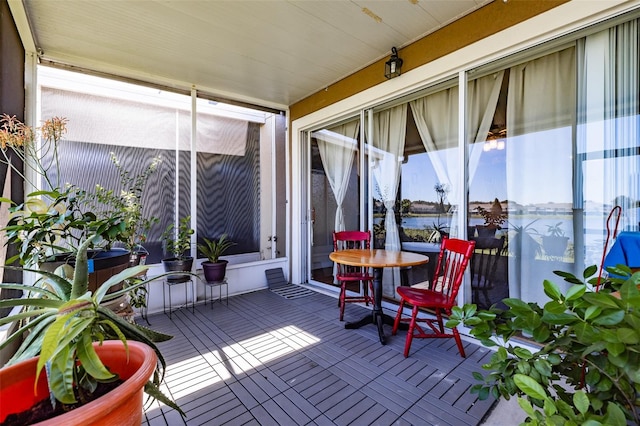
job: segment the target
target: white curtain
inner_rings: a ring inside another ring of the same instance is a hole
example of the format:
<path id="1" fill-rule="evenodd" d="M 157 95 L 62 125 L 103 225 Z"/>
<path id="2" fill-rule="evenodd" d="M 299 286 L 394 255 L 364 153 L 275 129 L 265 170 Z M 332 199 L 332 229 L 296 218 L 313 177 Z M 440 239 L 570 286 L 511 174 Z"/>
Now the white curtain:
<path id="1" fill-rule="evenodd" d="M 456 203 L 459 198 L 460 190 L 458 179 L 458 152 L 457 148 L 458 142 L 458 87 L 452 87 L 410 102 L 411 111 L 423 144 L 440 183 L 446 186 L 449 191 L 449 199 Z M 451 225 L 456 223 L 455 216 L 451 220 Z M 456 235 L 455 230 L 451 229 L 452 235 Z"/>
<path id="2" fill-rule="evenodd" d="M 402 249 L 395 214 L 395 206 L 405 143 L 407 111 L 408 105 L 404 104 L 373 114 L 372 126 L 373 130 L 373 137 L 368 136 L 369 146 L 369 157 L 370 171 L 374 181 L 374 191 L 386 208 L 385 225 L 386 236 L 385 243 L 385 250 L 398 251 Z M 383 277 L 383 295 L 389 297 L 396 297 L 395 289 L 400 283 L 400 277 L 399 268 L 386 268 Z"/>
<path id="3" fill-rule="evenodd" d="M 595 202 L 607 213 L 615 204 L 623 208 L 620 229 L 638 231 L 640 216 L 640 158 L 637 154 L 637 149 L 640 144 L 640 39 L 639 20 L 633 20 L 589 36 L 578 43 L 578 91 L 577 150 L 581 175 L 577 177 L 576 206 L 588 213 L 593 209 L 587 201 Z M 588 249 L 606 237 L 605 232 L 597 237 L 585 235 L 585 244 Z M 585 262 L 589 264 L 599 264 L 600 259 L 587 254 Z M 605 229 L 603 220 L 601 229 Z"/>
<path id="4" fill-rule="evenodd" d="M 373 139 L 372 144 L 375 149 L 369 154 L 373 162 L 372 171 L 378 193 L 386 209 L 385 224 L 386 237 L 385 244 L 385 250 L 399 251 L 401 247 L 397 224 L 395 218 L 395 206 L 405 142 L 406 130 L 407 104 L 405 103 L 399 106 L 373 114 Z"/>
<path id="5" fill-rule="evenodd" d="M 342 231 L 346 230 L 344 216 L 344 211 L 343 204 L 347 191 L 351 174 L 357 146 L 357 137 L 359 129 L 359 121 L 354 121 L 345 124 L 322 130 L 313 133 L 312 136 L 316 138 L 318 146 L 319 152 L 326 176 L 336 201 L 336 210 L 334 222 L 334 231 Z M 334 283 L 339 283 L 335 278 L 337 275 L 337 264 L 334 263 L 333 268 Z"/>
<path id="6" fill-rule="evenodd" d="M 529 205 L 548 202 L 563 197 L 560 201 L 570 203 L 572 199 L 572 125 L 575 108 L 575 62 L 575 49 L 569 48 L 510 68 L 507 104 L 507 139 L 506 143 L 507 199 Z M 509 296 L 529 302 L 545 303 L 548 299 L 543 292 L 542 283 L 545 278 L 552 279 L 554 274 L 541 266 L 554 265 L 550 261 L 535 263 L 535 253 L 526 252 L 527 247 L 521 247 L 523 256 L 509 258 Z M 572 228 L 562 230 L 571 237 Z"/>
<path id="7" fill-rule="evenodd" d="M 476 79 L 469 81 L 468 86 L 467 105 L 467 119 L 469 151 L 468 165 L 469 181 L 472 182 L 479 164 L 484 145 L 491 127 L 495 114 L 501 87 L 503 82 L 505 71 L 504 70 Z"/>
<path id="8" fill-rule="evenodd" d="M 348 187 L 350 174 L 351 174 L 357 146 L 357 136 L 359 128 L 359 121 L 355 121 L 328 129 L 312 133 L 317 140 L 319 152 L 326 176 L 328 180 L 337 204 L 334 226 L 334 231 L 341 231 L 345 230 L 343 203 Z"/>

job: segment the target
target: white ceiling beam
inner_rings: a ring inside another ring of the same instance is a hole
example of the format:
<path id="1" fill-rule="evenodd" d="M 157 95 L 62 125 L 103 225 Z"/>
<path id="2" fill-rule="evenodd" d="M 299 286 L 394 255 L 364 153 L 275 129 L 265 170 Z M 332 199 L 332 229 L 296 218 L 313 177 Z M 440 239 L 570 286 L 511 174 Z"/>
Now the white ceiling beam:
<path id="1" fill-rule="evenodd" d="M 24 48 L 27 53 L 39 53 L 36 45 L 22 0 L 8 0 L 8 4 Z"/>

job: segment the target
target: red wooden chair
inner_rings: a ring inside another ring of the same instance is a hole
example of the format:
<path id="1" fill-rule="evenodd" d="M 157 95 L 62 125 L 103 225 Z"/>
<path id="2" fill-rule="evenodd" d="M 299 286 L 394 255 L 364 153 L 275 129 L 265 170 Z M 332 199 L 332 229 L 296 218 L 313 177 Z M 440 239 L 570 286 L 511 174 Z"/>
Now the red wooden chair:
<path id="1" fill-rule="evenodd" d="M 346 303 L 364 302 L 367 305 L 374 302 L 373 277 L 369 272 L 368 268 L 350 266 L 337 264 L 337 270 L 335 278 L 341 286 L 339 299 L 340 317 L 340 321 L 343 321 L 344 311 Z M 370 245 L 371 235 L 370 231 L 343 231 L 337 232 L 333 231 L 333 237 L 334 251 L 349 249 L 369 249 Z M 348 296 L 346 288 L 348 283 L 357 282 L 359 291 L 362 283 L 362 295 L 352 296 Z"/>
<path id="2" fill-rule="evenodd" d="M 400 322 L 409 322 L 409 328 L 407 333 L 404 351 L 404 356 L 407 358 L 413 338 L 455 338 L 461 357 L 466 357 L 457 328 L 453 328 L 449 334 L 444 329 L 443 313 L 450 316 L 452 307 L 456 305 L 456 298 L 464 276 L 464 272 L 474 252 L 475 242 L 457 239 L 443 239 L 433 279 L 427 289 L 422 283 L 411 287 L 398 287 L 397 291 L 401 299 L 399 307 L 394 323 L 392 334 L 395 335 L 399 326 Z M 433 310 L 436 318 L 417 318 L 419 308 L 425 308 Z M 402 317 L 405 302 L 413 306 L 411 318 Z M 424 323 L 430 328 L 430 332 L 425 332 L 418 323 Z"/>

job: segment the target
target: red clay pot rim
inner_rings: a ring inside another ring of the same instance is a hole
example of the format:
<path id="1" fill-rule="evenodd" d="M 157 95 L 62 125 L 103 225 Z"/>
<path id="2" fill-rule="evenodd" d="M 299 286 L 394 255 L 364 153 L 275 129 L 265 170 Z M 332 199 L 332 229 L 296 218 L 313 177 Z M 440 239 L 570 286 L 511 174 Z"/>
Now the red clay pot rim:
<path id="1" fill-rule="evenodd" d="M 95 405 L 107 398 L 117 401 L 130 398 L 130 395 L 134 394 L 141 389 L 153 374 L 157 363 L 157 358 L 154 350 L 149 346 L 143 343 L 135 341 L 127 341 L 127 345 L 129 350 L 129 363 L 133 357 L 137 358 L 142 357 L 141 365 L 135 372 L 113 391 L 97 399 L 91 403 L 78 408 L 63 415 L 46 420 L 36 424 L 41 426 L 52 425 L 58 425 L 62 422 L 72 424 L 82 424 L 77 422 L 86 421 L 90 414 L 95 409 Z M 113 352 L 120 350 L 124 350 L 124 344 L 118 340 L 109 340 L 102 343 L 93 343 L 99 353 L 105 351 Z M 13 365 L 6 368 L 5 373 L 11 374 L 12 369 L 18 369 L 22 364 L 29 363 L 33 363 L 36 358 L 32 358 Z M 114 402 L 114 406 L 118 406 L 118 402 Z M 35 374 L 35 363 L 34 365 L 34 376 Z"/>

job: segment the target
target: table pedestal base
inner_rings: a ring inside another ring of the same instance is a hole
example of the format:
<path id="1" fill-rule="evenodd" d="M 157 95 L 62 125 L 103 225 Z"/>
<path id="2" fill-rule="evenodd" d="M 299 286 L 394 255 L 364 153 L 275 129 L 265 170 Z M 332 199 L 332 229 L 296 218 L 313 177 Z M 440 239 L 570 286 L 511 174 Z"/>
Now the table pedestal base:
<path id="1" fill-rule="evenodd" d="M 372 324 L 377 325 L 379 337 L 381 344 L 386 344 L 386 338 L 384 334 L 383 326 L 384 324 L 394 326 L 395 318 L 383 313 L 380 311 L 373 311 L 372 313 L 366 315 L 358 321 L 345 323 L 345 329 L 357 329 L 365 325 Z M 403 322 L 399 323 L 399 329 L 404 330 L 408 330 L 408 324 Z"/>

